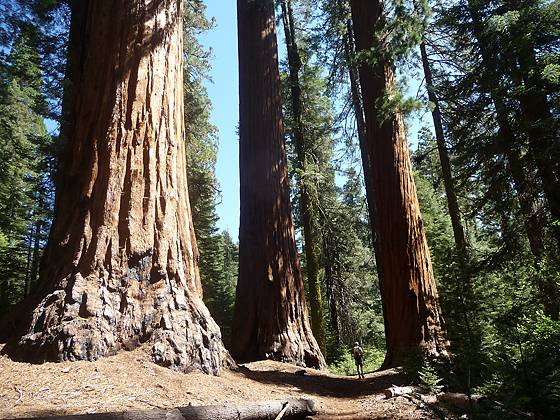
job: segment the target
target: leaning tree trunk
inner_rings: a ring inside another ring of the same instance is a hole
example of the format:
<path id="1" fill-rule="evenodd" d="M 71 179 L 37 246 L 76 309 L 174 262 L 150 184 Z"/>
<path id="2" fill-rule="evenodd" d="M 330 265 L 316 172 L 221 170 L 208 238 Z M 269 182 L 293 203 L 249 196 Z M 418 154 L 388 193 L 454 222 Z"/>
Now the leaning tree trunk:
<path id="1" fill-rule="evenodd" d="M 436 96 L 435 89 L 433 82 L 432 73 L 428 57 L 424 40 L 421 41 L 420 48 L 428 98 L 433 105 L 432 114 L 437 146 L 448 207 L 454 235 L 455 245 L 462 257 L 466 255 L 467 243 L 461 219 L 458 201 L 453 182 L 450 157 L 446 146 L 443 126 L 438 97 Z"/>
<path id="2" fill-rule="evenodd" d="M 410 161 L 403 116 L 398 112 L 389 116 L 381 115 L 376 105 L 377 100 L 392 93 L 396 88 L 395 69 L 380 53 L 376 64 L 362 62 L 359 69 L 366 121 L 366 128 L 375 206 L 375 222 L 379 251 L 379 261 L 383 273 L 382 296 L 384 303 L 387 354 L 384 363 L 384 367 L 395 366 L 406 351 L 419 348 L 432 357 L 447 358 L 448 343 L 446 339 L 430 257 L 421 217 Z M 375 27 L 381 23 L 383 9 L 380 1 L 351 0 L 351 7 L 353 26 L 357 51 L 372 50 Z"/>
<path id="3" fill-rule="evenodd" d="M 41 267 L 36 307 L 29 318 L 27 331 L 8 349 L 15 358 L 32 361 L 59 360 L 91 360 L 149 342 L 154 362 L 182 371 L 197 370 L 217 374 L 228 355 L 222 344 L 219 329 L 201 300 L 201 289 L 194 257 L 196 246 L 190 222 L 191 217 L 186 186 L 183 113 L 182 0 L 94 0 L 81 3 L 83 17 L 79 43 L 80 54 L 75 56 L 72 95 L 72 117 L 68 119 L 68 142 L 52 229 Z"/>
<path id="4" fill-rule="evenodd" d="M 281 106 L 281 99 L 276 40 L 274 4 L 272 0 L 238 0 L 238 13 L 240 92 L 240 230 L 239 273 L 233 330 L 232 354 L 241 360 L 255 360 L 269 358 L 319 368 L 325 366 L 324 359 L 310 329 L 292 221 Z"/>

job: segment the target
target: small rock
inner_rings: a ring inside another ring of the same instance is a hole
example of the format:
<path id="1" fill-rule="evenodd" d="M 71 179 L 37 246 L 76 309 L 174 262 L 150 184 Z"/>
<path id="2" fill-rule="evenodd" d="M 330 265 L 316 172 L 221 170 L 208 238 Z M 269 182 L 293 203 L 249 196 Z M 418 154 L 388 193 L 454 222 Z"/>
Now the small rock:
<path id="1" fill-rule="evenodd" d="M 68 367 L 61 369 L 61 372 L 64 373 L 69 373 L 71 369 L 69 368 L 71 367 Z"/>

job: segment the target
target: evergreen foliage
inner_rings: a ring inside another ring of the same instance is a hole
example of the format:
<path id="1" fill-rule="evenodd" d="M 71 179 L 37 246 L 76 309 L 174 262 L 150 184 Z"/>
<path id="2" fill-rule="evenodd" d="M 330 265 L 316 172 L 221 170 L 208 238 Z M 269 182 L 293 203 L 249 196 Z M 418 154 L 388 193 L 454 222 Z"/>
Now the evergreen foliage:
<path id="1" fill-rule="evenodd" d="M 7 306 L 20 300 L 30 292 L 37 278 L 40 255 L 50 223 L 53 195 L 52 175 L 53 171 L 53 140 L 47 131 L 43 118 L 50 115 L 47 92 L 43 77 L 46 55 L 41 53 L 40 44 L 45 41 L 44 35 L 26 15 L 21 15 L 24 5 L 17 3 L 6 10 L 7 20 L 0 26 L 2 30 L 2 50 L 7 53 L 0 55 L 0 162 L 0 257 L 0 312 L 6 310 Z"/>
<path id="2" fill-rule="evenodd" d="M 337 361 L 343 365 L 348 357 L 348 347 L 358 339 L 374 349 L 383 349 L 383 328 L 381 304 L 368 226 L 365 199 L 360 175 L 353 169 L 352 155 L 348 154 L 341 160 L 335 158 L 338 142 L 343 147 L 355 147 L 351 140 L 340 135 L 333 101 L 327 96 L 328 82 L 325 77 L 325 67 L 311 47 L 317 40 L 317 30 L 314 26 L 310 6 L 307 2 L 292 2 L 298 17 L 299 41 L 302 64 L 299 76 L 303 106 L 302 119 L 306 142 L 305 147 L 306 164 L 304 172 L 298 162 L 294 142 L 294 121 L 290 98 L 290 85 L 286 75 L 283 83 L 286 132 L 290 154 L 292 185 L 302 183 L 309 196 L 313 215 L 319 233 L 316 237 L 321 251 L 321 278 L 325 317 L 328 321 L 327 361 L 336 370 L 344 369 L 336 366 Z M 301 228 L 301 208 L 298 194 L 294 191 L 293 198 L 296 227 Z M 342 188 L 337 186 L 337 178 L 341 173 L 347 181 Z M 305 254 L 302 252 L 301 260 L 305 266 Z"/>
<path id="3" fill-rule="evenodd" d="M 534 412 L 545 418 L 558 415 L 558 361 L 554 355 L 544 356 L 549 344 L 539 340 L 539 331 L 546 330 L 552 342 L 558 313 L 558 288 L 560 281 L 558 269 L 557 235 L 554 225 L 558 182 L 557 157 L 558 119 L 554 92 L 550 88 L 547 66 L 554 62 L 558 49 L 558 1 L 511 2 L 463 0 L 435 3 L 433 20 L 424 38 L 435 77 L 434 89 L 442 111 L 444 129 L 469 246 L 468 260 L 464 260 L 453 250 L 451 232 L 442 225 L 435 233 L 429 226 L 435 210 L 419 186 L 419 193 L 454 355 L 454 369 L 460 388 L 483 393 L 505 403 L 508 408 Z M 436 197 L 443 197 L 439 159 L 429 130 L 423 130 L 414 160 L 417 176 L 426 180 Z M 448 213 L 445 203 L 440 200 L 439 213 Z"/>

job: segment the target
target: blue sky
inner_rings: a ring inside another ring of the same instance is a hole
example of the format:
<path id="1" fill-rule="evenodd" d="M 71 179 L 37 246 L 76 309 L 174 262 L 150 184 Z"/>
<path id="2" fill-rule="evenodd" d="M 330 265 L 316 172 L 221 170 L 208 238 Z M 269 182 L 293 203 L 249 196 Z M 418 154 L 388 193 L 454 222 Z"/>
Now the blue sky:
<path id="1" fill-rule="evenodd" d="M 222 201 L 216 209 L 220 218 L 217 225 L 220 231 L 227 230 L 233 238 L 238 239 L 239 223 L 239 186 L 238 141 L 237 128 L 239 119 L 238 96 L 237 24 L 236 17 L 236 0 L 205 0 L 207 17 L 216 17 L 216 27 L 202 36 L 200 41 L 207 47 L 212 48 L 211 72 L 212 82 L 207 82 L 206 85 L 213 107 L 210 121 L 219 128 L 219 148 L 216 172 L 222 194 Z M 426 124 L 428 114 L 424 113 L 422 120 L 418 114 L 409 117 L 409 141 L 415 149 L 417 142 L 418 131 L 421 125 Z M 408 94 L 415 97 L 420 81 L 412 79 L 409 85 Z M 283 57 L 282 30 L 277 32 L 279 37 L 279 56 Z"/>
<path id="2" fill-rule="evenodd" d="M 237 133 L 238 119 L 238 75 L 237 42 L 236 1 L 208 0 L 206 4 L 208 17 L 215 16 L 217 26 L 202 37 L 201 42 L 213 50 L 212 69 L 212 77 L 213 81 L 206 84 L 213 106 L 211 122 L 219 128 L 219 148 L 216 172 L 222 193 L 222 200 L 217 209 L 219 217 L 218 229 L 229 231 L 233 238 L 238 238 L 239 220 L 239 178 L 238 155 L 238 137 Z"/>

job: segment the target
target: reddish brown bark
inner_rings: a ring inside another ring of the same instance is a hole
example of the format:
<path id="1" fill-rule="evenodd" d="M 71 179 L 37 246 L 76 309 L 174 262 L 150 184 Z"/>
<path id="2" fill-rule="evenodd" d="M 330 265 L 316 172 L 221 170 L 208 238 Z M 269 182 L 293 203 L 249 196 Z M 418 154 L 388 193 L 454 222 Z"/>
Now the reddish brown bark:
<path id="1" fill-rule="evenodd" d="M 272 0 L 238 0 L 239 69 L 240 73 L 240 192 L 241 196 L 240 227 L 239 275 L 233 331 L 232 354 L 241 360 L 254 360 L 270 358 L 307 366 L 324 367 L 325 363 L 309 325 L 302 280 L 292 222 L 281 106 L 281 98 L 278 65 L 274 5 Z"/>
<path id="2" fill-rule="evenodd" d="M 369 158 L 375 207 L 375 228 L 378 244 L 378 263 L 383 274 L 383 280 L 381 290 L 384 303 L 385 327 L 387 353 L 383 366 L 394 366 L 405 352 L 418 347 L 432 357 L 447 358 L 447 344 L 430 257 L 421 217 L 410 161 L 403 116 L 398 112 L 388 116 L 380 114 L 376 104 L 378 100 L 392 93 L 396 88 L 395 70 L 391 62 L 384 58 L 381 51 L 377 51 L 379 59 L 375 65 L 365 62 L 360 63 L 359 72 L 365 113 L 367 140 L 367 153 Z M 356 48 L 358 52 L 372 49 L 376 25 L 381 24 L 383 9 L 380 1 L 351 0 L 351 9 Z"/>
<path id="3" fill-rule="evenodd" d="M 220 332 L 201 300 L 201 287 L 195 262 L 196 244 L 192 228 L 186 181 L 183 114 L 182 0 L 97 0 L 80 2 L 81 30 L 73 61 L 71 112 L 66 126 L 68 139 L 62 176 L 58 191 L 55 218 L 40 272 L 40 288 L 35 298 L 37 303 L 24 334 L 8 349 L 14 357 L 30 361 L 94 359 L 149 342 L 155 362 L 184 372 L 194 369 L 216 374 L 228 357 L 220 338 Z"/>

